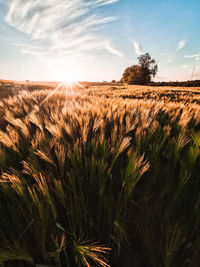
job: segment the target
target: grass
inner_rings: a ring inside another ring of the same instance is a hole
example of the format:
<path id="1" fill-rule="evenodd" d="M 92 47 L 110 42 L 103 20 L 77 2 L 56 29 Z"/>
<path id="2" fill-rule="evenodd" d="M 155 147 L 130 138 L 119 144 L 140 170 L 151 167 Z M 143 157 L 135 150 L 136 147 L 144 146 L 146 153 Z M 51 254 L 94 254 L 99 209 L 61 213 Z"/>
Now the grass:
<path id="1" fill-rule="evenodd" d="M 77 91 L 72 96 L 58 92 L 44 102 L 50 90 L 43 90 L 31 92 L 22 92 L 18 95 L 0 101 L 0 210 L 1 214 L 0 227 L 0 267 L 18 266 L 22 267 L 37 266 L 106 266 L 171 267 L 176 266 L 197 267 L 199 263 L 200 247 L 200 134 L 199 130 L 200 120 L 199 89 L 184 88 L 180 90 L 167 88 L 152 89 L 145 87 L 105 87 L 95 87 Z"/>

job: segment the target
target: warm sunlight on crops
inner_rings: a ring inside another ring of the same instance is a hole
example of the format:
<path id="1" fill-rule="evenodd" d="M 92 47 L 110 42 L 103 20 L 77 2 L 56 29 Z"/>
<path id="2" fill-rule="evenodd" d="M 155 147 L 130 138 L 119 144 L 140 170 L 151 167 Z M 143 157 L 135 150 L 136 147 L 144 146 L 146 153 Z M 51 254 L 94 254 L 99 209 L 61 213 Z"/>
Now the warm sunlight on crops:
<path id="1" fill-rule="evenodd" d="M 200 180 L 200 90 L 196 88 L 156 88 L 137 86 L 73 86 L 73 92 L 66 93 L 65 88 L 71 87 L 67 84 L 58 84 L 57 89 L 39 90 L 32 91 L 30 87 L 11 97 L 0 100 L 0 193 L 1 203 L 0 210 L 2 218 L 0 222 L 0 265 L 8 267 L 34 266 L 34 264 L 50 266 L 104 266 L 130 267 L 134 266 L 197 267 L 199 263 L 200 247 L 199 227 L 200 223 Z"/>

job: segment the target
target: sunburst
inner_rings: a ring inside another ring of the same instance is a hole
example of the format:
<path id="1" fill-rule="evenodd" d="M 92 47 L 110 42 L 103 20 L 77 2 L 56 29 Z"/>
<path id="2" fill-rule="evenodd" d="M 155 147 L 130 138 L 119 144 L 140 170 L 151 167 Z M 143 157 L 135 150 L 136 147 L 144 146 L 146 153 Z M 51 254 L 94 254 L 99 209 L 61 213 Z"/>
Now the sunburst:
<path id="1" fill-rule="evenodd" d="M 74 89 L 80 88 L 84 88 L 85 87 L 78 82 L 66 80 L 67 81 L 64 81 L 60 82 L 54 90 L 49 94 L 48 95 L 42 102 L 40 105 L 41 107 L 47 100 L 48 102 L 48 99 L 52 97 L 57 93 L 59 92 L 65 95 L 66 96 L 70 96 L 68 95 L 73 96 L 74 94 Z"/>

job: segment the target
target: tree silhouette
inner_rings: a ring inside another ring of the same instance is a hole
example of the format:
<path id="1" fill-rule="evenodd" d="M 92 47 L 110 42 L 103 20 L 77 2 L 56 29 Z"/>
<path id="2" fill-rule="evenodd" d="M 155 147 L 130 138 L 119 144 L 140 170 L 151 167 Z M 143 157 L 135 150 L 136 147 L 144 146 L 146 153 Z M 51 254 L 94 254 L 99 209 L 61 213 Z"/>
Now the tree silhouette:
<path id="1" fill-rule="evenodd" d="M 126 69 L 123 75 L 122 82 L 129 84 L 144 84 L 144 80 L 146 79 L 142 71 L 142 70 L 141 66 L 137 65 L 133 65 L 133 66 L 126 68 Z"/>
<path id="2" fill-rule="evenodd" d="M 134 65 L 130 67 L 126 68 L 126 69 L 123 74 L 122 81 L 123 82 L 129 84 L 146 84 L 150 83 L 153 76 L 154 78 L 156 74 L 158 69 L 158 64 L 157 66 L 156 62 L 154 58 L 153 60 L 149 54 L 149 52 L 138 57 L 139 64 L 138 65 Z"/>
<path id="3" fill-rule="evenodd" d="M 143 71 L 145 76 L 146 76 L 146 81 L 147 83 L 150 82 L 152 77 L 156 77 L 155 76 L 158 70 L 158 65 L 156 63 L 155 59 L 152 59 L 149 53 L 145 53 L 147 54 L 142 55 L 139 57 L 138 58 L 139 62 L 139 66 L 141 66 L 142 70 Z"/>

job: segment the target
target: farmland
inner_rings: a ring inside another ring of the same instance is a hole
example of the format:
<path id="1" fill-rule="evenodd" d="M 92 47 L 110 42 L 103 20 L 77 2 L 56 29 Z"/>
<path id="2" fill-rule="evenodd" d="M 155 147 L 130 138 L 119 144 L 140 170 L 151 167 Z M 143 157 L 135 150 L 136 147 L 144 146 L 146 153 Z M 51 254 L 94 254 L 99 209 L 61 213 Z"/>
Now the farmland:
<path id="1" fill-rule="evenodd" d="M 52 266 L 61 267 L 67 266 L 160 267 L 197 267 L 200 259 L 200 110 L 200 88 L 180 88 L 141 86 L 127 86 L 117 84 L 82 84 L 85 88 L 74 86 L 73 92 L 60 89 L 54 92 L 52 84 L 35 85 L 32 91 L 20 85 L 11 94 L 3 95 L 0 105 L 0 210 L 1 215 L 0 226 L 0 267 Z"/>

